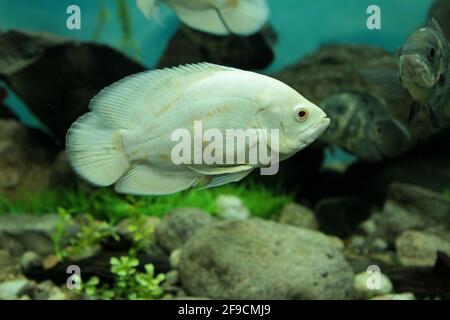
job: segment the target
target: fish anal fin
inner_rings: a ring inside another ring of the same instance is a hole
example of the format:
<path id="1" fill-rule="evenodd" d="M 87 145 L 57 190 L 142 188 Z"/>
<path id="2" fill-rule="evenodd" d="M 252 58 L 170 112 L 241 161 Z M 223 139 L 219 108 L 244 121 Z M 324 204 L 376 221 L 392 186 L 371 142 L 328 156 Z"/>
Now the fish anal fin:
<path id="1" fill-rule="evenodd" d="M 246 171 L 238 172 L 230 174 L 215 176 L 214 176 L 208 184 L 200 187 L 197 189 L 203 189 L 221 186 L 230 183 L 237 182 L 241 180 L 251 173 L 253 171 L 253 167 L 252 169 Z"/>
<path id="2" fill-rule="evenodd" d="M 253 167 L 248 165 L 239 165 L 237 166 L 221 167 L 211 166 L 209 167 L 205 166 L 199 167 L 189 166 L 190 169 L 200 174 L 207 175 L 220 175 L 237 173 L 250 170 L 251 169 L 253 169 Z"/>
<path id="3" fill-rule="evenodd" d="M 116 184 L 115 187 L 116 192 L 135 195 L 163 195 L 175 193 L 190 188 L 197 182 L 197 178 L 193 175 L 173 174 L 162 172 L 144 164 L 134 164 L 119 180 Z"/>

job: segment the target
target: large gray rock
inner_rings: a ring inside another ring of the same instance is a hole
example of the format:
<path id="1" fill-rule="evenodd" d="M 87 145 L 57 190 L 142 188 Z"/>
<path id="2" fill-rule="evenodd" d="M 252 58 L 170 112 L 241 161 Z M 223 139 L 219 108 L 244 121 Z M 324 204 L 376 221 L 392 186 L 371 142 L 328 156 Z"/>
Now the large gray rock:
<path id="1" fill-rule="evenodd" d="M 373 216 L 377 227 L 377 233 L 385 239 L 392 243 L 395 241 L 396 237 L 405 231 L 412 230 L 424 231 L 432 234 L 447 235 L 450 229 L 450 201 L 441 194 L 413 185 L 397 183 L 394 183 L 390 186 L 387 200 L 381 213 Z"/>
<path id="2" fill-rule="evenodd" d="M 179 248 L 183 247 L 188 239 L 199 230 L 214 223 L 215 219 L 210 215 L 202 210 L 194 208 L 178 208 L 166 215 L 161 222 L 156 227 L 155 232 L 157 241 L 167 252 L 171 252 Z"/>
<path id="3" fill-rule="evenodd" d="M 57 152 L 49 138 L 40 131 L 31 129 L 24 126 L 15 119 L 0 119 L 0 192 L 8 197 L 12 197 L 16 196 L 18 192 L 38 192 L 44 189 L 49 189 L 62 186 L 67 187 L 73 185 L 76 181 L 75 175 L 69 165 L 65 155 L 65 151 Z"/>
<path id="4" fill-rule="evenodd" d="M 159 67 L 170 67 L 188 63 L 207 62 L 234 67 L 247 70 L 259 69 L 263 69 L 270 65 L 273 60 L 274 56 L 272 45 L 275 40 L 276 36 L 272 28 L 268 26 L 258 33 L 247 37 L 232 35 L 226 37 L 213 35 L 194 30 L 186 26 L 182 25 L 170 41 L 159 63 Z"/>
<path id="5" fill-rule="evenodd" d="M 51 239 L 51 236 L 54 230 L 55 224 L 58 220 L 58 215 L 43 215 L 19 214 L 6 214 L 4 215 L 0 215 L 0 249 L 3 249 L 7 251 L 12 255 L 18 257 L 26 251 L 33 251 L 43 256 L 53 252 L 53 243 Z"/>
<path id="6" fill-rule="evenodd" d="M 181 283 L 189 295 L 204 296 L 216 299 L 342 299 L 349 298 L 352 292 L 353 272 L 333 240 L 318 232 L 259 219 L 250 219 L 242 221 L 232 221 L 222 222 L 201 230 L 191 237 L 184 247 L 179 270 Z"/>
<path id="7" fill-rule="evenodd" d="M 287 224 L 308 229 L 314 230 L 318 230 L 318 222 L 313 211 L 305 206 L 295 203 L 291 203 L 284 206 L 278 218 L 278 222 Z"/>
<path id="8" fill-rule="evenodd" d="M 415 231 L 406 231 L 396 239 L 395 245 L 398 257 L 402 265 L 410 267 L 431 267 L 435 265 L 438 251 L 445 253 L 450 256 L 450 242 L 445 241 L 438 237 L 421 232 Z"/>

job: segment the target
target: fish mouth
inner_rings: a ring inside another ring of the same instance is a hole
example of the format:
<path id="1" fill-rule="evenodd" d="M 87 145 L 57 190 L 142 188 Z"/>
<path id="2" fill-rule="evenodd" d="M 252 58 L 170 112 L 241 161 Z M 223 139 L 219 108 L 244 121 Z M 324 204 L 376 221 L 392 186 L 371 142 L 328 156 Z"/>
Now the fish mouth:
<path id="1" fill-rule="evenodd" d="M 417 85 L 426 88 L 432 88 L 436 84 L 437 80 L 433 74 L 430 67 L 427 62 L 420 55 L 416 54 L 408 54 L 400 57 L 400 64 L 399 62 L 400 70 L 400 74 L 403 82 L 413 81 Z"/>
<path id="2" fill-rule="evenodd" d="M 300 135 L 304 136 L 305 135 L 309 138 L 305 139 L 300 140 L 306 145 L 308 145 L 313 142 L 322 135 L 329 126 L 331 121 L 329 117 L 325 116 L 315 123 Z"/>

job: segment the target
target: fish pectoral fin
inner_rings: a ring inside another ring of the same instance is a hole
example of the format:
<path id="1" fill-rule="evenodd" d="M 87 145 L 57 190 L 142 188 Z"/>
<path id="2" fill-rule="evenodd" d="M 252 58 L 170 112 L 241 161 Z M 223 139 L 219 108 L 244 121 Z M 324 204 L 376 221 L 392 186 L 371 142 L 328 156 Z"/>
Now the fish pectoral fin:
<path id="1" fill-rule="evenodd" d="M 408 119 L 408 126 L 410 125 L 417 115 L 419 113 L 420 109 L 420 105 L 418 103 L 414 102 L 410 107 L 410 109 Z"/>
<path id="2" fill-rule="evenodd" d="M 162 195 L 175 193 L 192 187 L 196 183 L 198 178 L 191 174 L 184 175 L 179 173 L 173 174 L 166 172 L 157 170 L 147 165 L 141 164 L 137 165 L 133 165 L 118 181 L 115 186 L 115 191 L 119 193 L 138 195 Z"/>
<path id="3" fill-rule="evenodd" d="M 440 129 L 440 125 L 437 117 L 435 113 L 431 107 L 428 107 L 430 120 L 432 125 L 434 129 Z"/>
<path id="4" fill-rule="evenodd" d="M 254 167 L 247 165 L 237 165 L 239 166 L 219 167 L 213 167 L 215 166 L 207 167 L 197 168 L 190 166 L 188 168 L 200 174 L 205 175 L 221 175 L 228 174 L 239 173 L 244 171 L 253 170 Z"/>
<path id="5" fill-rule="evenodd" d="M 215 176 L 213 177 L 209 183 L 198 188 L 199 189 L 204 189 L 209 188 L 216 187 L 230 183 L 237 182 L 241 180 L 251 173 L 253 171 L 253 167 L 252 169 L 246 171 L 238 172 L 230 174 Z"/>

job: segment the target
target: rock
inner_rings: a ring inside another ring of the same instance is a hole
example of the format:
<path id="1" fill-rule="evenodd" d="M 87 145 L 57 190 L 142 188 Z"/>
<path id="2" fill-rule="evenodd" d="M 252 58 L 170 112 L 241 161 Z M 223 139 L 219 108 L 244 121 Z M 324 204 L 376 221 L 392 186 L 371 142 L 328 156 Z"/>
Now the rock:
<path id="1" fill-rule="evenodd" d="M 434 266 L 437 258 L 437 252 L 440 251 L 450 255 L 450 243 L 443 240 L 436 236 L 417 231 L 406 231 L 397 238 L 395 242 L 398 257 L 402 265 L 409 267 L 430 267 Z"/>
<path id="2" fill-rule="evenodd" d="M 62 38 L 51 34 L 13 30 L 0 33 L 0 76 L 4 77 L 13 91 L 17 94 L 46 127 L 51 130 L 59 142 L 63 143 L 68 128 L 78 117 L 87 112 L 90 99 L 103 88 L 124 77 L 144 70 L 145 68 L 111 47 L 90 42 L 80 42 Z"/>
<path id="3" fill-rule="evenodd" d="M 171 270 L 165 274 L 165 279 L 164 284 L 167 285 L 172 285 L 170 286 L 176 285 L 179 281 L 179 272 L 176 270 Z"/>
<path id="4" fill-rule="evenodd" d="M 415 300 L 415 298 L 414 294 L 410 293 L 402 293 L 398 294 L 389 294 L 385 295 L 377 296 L 371 299 L 372 300 Z"/>
<path id="5" fill-rule="evenodd" d="M 43 260 L 42 259 L 38 254 L 33 251 L 26 251 L 21 257 L 20 264 L 22 269 L 25 273 L 30 270 L 41 265 L 42 265 Z"/>
<path id="6" fill-rule="evenodd" d="M 306 207 L 299 204 L 293 203 L 285 205 L 280 214 L 278 218 L 278 222 L 300 227 L 313 230 L 318 230 L 318 222 L 313 211 Z"/>
<path id="7" fill-rule="evenodd" d="M 51 237 L 55 224 L 58 220 L 58 216 L 53 214 L 47 215 L 17 214 L 5 214 L 0 216 L 0 248 L 9 251 L 11 255 L 19 257 L 26 251 L 33 251 L 42 256 L 44 256 L 53 252 L 53 244 Z"/>
<path id="8" fill-rule="evenodd" d="M 229 195 L 220 195 L 216 201 L 217 212 L 217 216 L 225 220 L 244 220 L 249 218 L 250 212 L 248 208 L 244 206 L 240 198 L 235 196 Z"/>
<path id="9" fill-rule="evenodd" d="M 377 234 L 390 243 L 394 243 L 396 237 L 405 231 L 414 230 L 429 232 L 435 234 L 448 234 L 450 223 L 450 201 L 442 195 L 420 187 L 412 185 L 397 183 L 393 183 L 389 189 L 388 196 L 383 209 L 381 213 L 373 216 L 377 226 Z"/>
<path id="10" fill-rule="evenodd" d="M 319 201 L 315 208 L 316 216 L 319 222 L 320 230 L 328 234 L 340 237 L 346 237 L 351 235 L 355 231 L 357 227 L 369 214 L 369 207 L 366 202 L 357 198 L 339 197 L 334 198 L 326 198 Z"/>
<path id="11" fill-rule="evenodd" d="M 0 300 L 8 300 L 17 299 L 19 296 L 21 291 L 26 287 L 28 283 L 28 279 L 14 279 L 16 280 L 11 280 L 6 282 L 0 283 Z"/>
<path id="12" fill-rule="evenodd" d="M 358 274 L 354 277 L 353 285 L 356 296 L 362 299 L 369 299 L 378 296 L 385 295 L 391 293 L 393 289 L 393 285 L 388 277 L 381 273 L 380 272 L 379 277 L 375 274 L 370 273 L 366 271 Z"/>
<path id="13" fill-rule="evenodd" d="M 33 283 L 35 282 L 30 283 L 27 287 L 23 289 L 23 293 L 24 293 L 28 296 L 34 300 L 66 300 L 70 299 L 70 294 L 64 290 L 58 287 L 51 281 L 47 280 L 39 283 Z"/>
<path id="14" fill-rule="evenodd" d="M 11 256 L 8 252 L 4 250 L 0 250 L 0 283 L 5 281 L 10 280 L 17 278 L 20 274 L 20 266 L 17 262 L 15 258 Z"/>
<path id="15" fill-rule="evenodd" d="M 174 269 L 178 269 L 179 267 L 180 261 L 181 259 L 182 249 L 178 248 L 180 249 L 175 249 L 175 250 L 171 252 L 169 260 L 170 262 L 170 266 Z"/>
<path id="16" fill-rule="evenodd" d="M 378 238 L 374 238 L 371 244 L 371 248 L 375 251 L 383 251 L 387 250 L 389 245 L 388 244 L 384 239 Z"/>
<path id="17" fill-rule="evenodd" d="M 52 164 L 56 156 L 56 152 L 52 148 L 43 146 L 40 144 L 38 136 L 15 120 L 11 119 L 7 120 L 0 119 L 0 192 L 5 194 L 10 197 L 14 196 L 18 190 L 27 190 L 27 192 L 36 192 L 50 185 L 50 180 L 52 173 Z"/>
<path id="18" fill-rule="evenodd" d="M 171 252 L 176 249 L 183 247 L 186 242 L 194 233 L 203 228 L 212 225 L 216 220 L 210 215 L 202 210 L 193 208 L 178 208 L 165 216 L 159 225 L 157 225 L 155 230 L 157 241 L 167 252 Z"/>
<path id="19" fill-rule="evenodd" d="M 159 63 L 159 68 L 166 67 L 170 67 L 188 63 L 208 62 L 247 70 L 262 69 L 270 65 L 274 58 L 274 54 L 271 43 L 274 32 L 269 26 L 259 33 L 248 37 L 244 37 L 233 35 L 225 37 L 208 34 L 197 31 L 183 25 L 171 40 Z"/>
<path id="20" fill-rule="evenodd" d="M 249 219 L 237 221 L 225 221 L 203 229 L 192 236 L 184 246 L 179 270 L 181 283 L 188 295 L 208 297 L 214 299 L 343 299 L 351 297 L 353 273 L 334 242 L 322 233 L 305 229 L 259 219 Z"/>
<path id="21" fill-rule="evenodd" d="M 360 224 L 359 228 L 365 235 L 370 236 L 374 235 L 376 232 L 376 224 L 374 220 L 372 219 L 368 219 L 366 220 Z"/>

